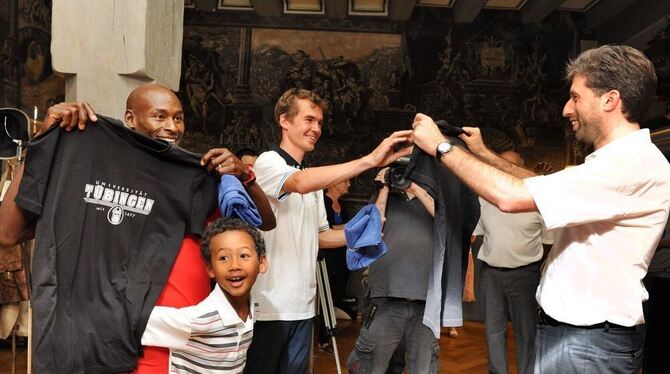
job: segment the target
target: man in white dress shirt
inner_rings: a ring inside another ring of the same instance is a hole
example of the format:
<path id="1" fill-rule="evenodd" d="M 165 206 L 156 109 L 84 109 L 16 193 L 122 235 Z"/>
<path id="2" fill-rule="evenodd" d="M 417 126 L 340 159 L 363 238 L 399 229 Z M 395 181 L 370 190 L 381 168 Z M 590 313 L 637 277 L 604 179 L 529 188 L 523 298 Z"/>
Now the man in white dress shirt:
<path id="1" fill-rule="evenodd" d="M 640 129 L 639 123 L 647 114 L 649 102 L 656 92 L 656 75 L 652 63 L 639 51 L 631 47 L 607 45 L 584 52 L 567 66 L 566 77 L 571 82 L 570 97 L 563 110 L 578 140 L 593 145 L 595 149 L 582 164 L 547 176 L 538 176 L 495 155 L 482 144 L 479 128 L 467 128 L 462 138 L 477 157 L 447 143 L 430 117 L 418 113 L 413 124 L 415 143 L 425 151 L 435 155 L 480 196 L 506 212 L 539 211 L 548 229 L 558 228 L 554 245 L 546 261 L 536 296 L 539 306 L 535 369 L 537 373 L 635 372 L 641 363 L 642 339 L 639 325 L 644 323 L 642 303 L 648 296 L 642 281 L 666 223 L 670 206 L 670 164 L 651 141 L 648 129 Z"/>

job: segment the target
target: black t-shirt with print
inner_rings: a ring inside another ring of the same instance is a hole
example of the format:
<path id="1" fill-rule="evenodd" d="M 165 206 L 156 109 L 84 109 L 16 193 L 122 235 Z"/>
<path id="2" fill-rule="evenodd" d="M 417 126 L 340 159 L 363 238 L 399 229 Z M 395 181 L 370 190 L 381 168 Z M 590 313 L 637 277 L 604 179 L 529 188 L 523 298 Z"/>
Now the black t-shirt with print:
<path id="1" fill-rule="evenodd" d="M 32 289 L 34 369 L 39 373 L 113 373 L 133 370 L 141 350 L 141 337 L 152 309 L 167 279 L 185 233 L 201 234 L 207 217 L 216 207 L 216 178 L 199 165 L 199 157 L 162 141 L 154 140 L 128 129 L 116 120 L 99 116 L 98 124 L 90 124 L 85 131 L 68 133 L 55 127 L 31 142 L 26 158 L 25 169 L 16 203 L 26 211 L 37 216 L 36 246 L 33 258 Z"/>

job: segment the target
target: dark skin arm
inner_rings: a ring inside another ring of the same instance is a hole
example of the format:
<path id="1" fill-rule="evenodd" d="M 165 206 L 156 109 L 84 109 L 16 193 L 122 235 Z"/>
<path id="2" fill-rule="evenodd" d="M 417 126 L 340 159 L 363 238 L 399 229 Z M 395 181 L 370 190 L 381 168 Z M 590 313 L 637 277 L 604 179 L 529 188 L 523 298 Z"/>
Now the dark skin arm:
<path id="1" fill-rule="evenodd" d="M 215 148 L 208 151 L 201 159 L 201 165 L 205 166 L 209 172 L 215 171 L 220 175 L 229 174 L 233 174 L 241 181 L 245 181 L 248 177 L 248 168 L 231 152 L 225 148 Z M 276 220 L 273 212 L 265 194 L 261 188 L 254 181 L 245 188 L 247 192 L 257 207 L 262 219 L 262 223 L 259 228 L 264 231 L 273 230 L 276 226 Z"/>
<path id="2" fill-rule="evenodd" d="M 0 247 L 9 247 L 30 239 L 34 238 L 35 223 L 26 212 L 15 203 L 15 199 L 18 193 L 19 186 L 23 175 L 23 163 L 16 171 L 12 182 L 5 196 L 3 201 L 0 205 Z"/>

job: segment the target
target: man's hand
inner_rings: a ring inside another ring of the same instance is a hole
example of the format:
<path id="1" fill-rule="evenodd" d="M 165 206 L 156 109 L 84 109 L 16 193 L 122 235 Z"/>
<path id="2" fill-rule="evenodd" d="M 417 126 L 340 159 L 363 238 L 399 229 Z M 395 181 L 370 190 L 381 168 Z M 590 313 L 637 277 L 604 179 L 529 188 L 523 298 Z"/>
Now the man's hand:
<path id="1" fill-rule="evenodd" d="M 539 175 L 546 175 L 551 173 L 554 171 L 554 167 L 552 163 L 544 161 L 541 161 L 536 164 L 534 168 L 534 172 Z"/>
<path id="2" fill-rule="evenodd" d="M 215 170 L 219 175 L 232 174 L 241 180 L 246 180 L 248 176 L 247 174 L 248 170 L 247 166 L 242 163 L 232 152 L 225 148 L 215 148 L 208 151 L 202 158 L 200 162 L 201 165 L 206 167 L 209 172 Z"/>
<path id="3" fill-rule="evenodd" d="M 411 130 L 404 130 L 395 132 L 381 142 L 376 149 L 366 156 L 365 156 L 369 162 L 371 167 L 382 167 L 387 165 L 401 157 L 409 155 L 411 152 L 411 147 L 409 144 L 412 132 Z M 403 143 L 407 143 L 399 149 L 398 148 Z"/>
<path id="4" fill-rule="evenodd" d="M 88 103 L 78 102 L 62 102 L 48 108 L 43 121 L 43 126 L 38 132 L 40 133 L 48 129 L 60 121 L 60 125 L 59 126 L 69 132 L 75 128 L 81 130 L 85 129 L 87 121 L 97 122 L 97 117 L 93 109 Z"/>
<path id="5" fill-rule="evenodd" d="M 390 167 L 385 167 L 381 169 L 380 169 L 378 173 L 374 179 L 374 181 L 379 182 L 383 185 L 387 184 L 386 183 L 386 173 L 388 172 L 389 168 Z"/>
<path id="6" fill-rule="evenodd" d="M 484 144 L 480 129 L 476 127 L 463 127 L 464 133 L 458 136 L 460 139 L 464 141 L 470 151 L 474 154 L 480 156 L 487 152 L 487 148 Z"/>
<path id="7" fill-rule="evenodd" d="M 413 129 L 413 142 L 425 152 L 435 157 L 437 145 L 445 141 L 446 139 L 441 132 L 433 120 L 429 116 L 419 113 L 415 117 L 414 121 L 412 125 Z"/>

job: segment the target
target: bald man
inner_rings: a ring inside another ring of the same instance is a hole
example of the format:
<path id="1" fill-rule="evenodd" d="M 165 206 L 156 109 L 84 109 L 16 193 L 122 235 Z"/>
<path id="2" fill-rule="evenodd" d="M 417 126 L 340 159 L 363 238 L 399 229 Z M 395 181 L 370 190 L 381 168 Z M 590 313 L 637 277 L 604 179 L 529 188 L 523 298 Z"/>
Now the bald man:
<path id="1" fill-rule="evenodd" d="M 126 126 L 144 135 L 176 144 L 183 138 L 185 127 L 183 110 L 180 101 L 172 91 L 160 85 L 147 83 L 133 90 L 127 99 L 124 120 Z M 164 289 L 155 305 L 181 307 L 197 304 L 209 294 L 210 286 L 204 263 L 200 258 L 198 238 L 187 234 L 182 243 Z M 215 148 L 206 153 L 199 162 L 210 171 L 214 170 L 219 174 L 233 174 L 245 183 L 248 192 L 260 210 L 263 223 L 261 229 L 268 230 L 275 227 L 275 219 L 264 193 L 255 183 L 252 173 L 230 152 L 224 148 Z M 8 192 L 6 202 L 0 208 L 0 245 L 8 245 L 30 239 L 34 236 L 35 223 L 14 201 L 22 178 L 23 168 L 21 168 Z M 47 111 L 44 121 L 44 130 L 57 124 L 68 132 L 74 129 L 84 130 L 88 121 L 97 122 L 98 118 L 92 108 L 87 103 L 61 103 L 52 107 Z M 154 347 L 146 347 L 144 356 L 138 363 L 138 373 L 166 373 L 168 366 L 168 350 Z"/>

